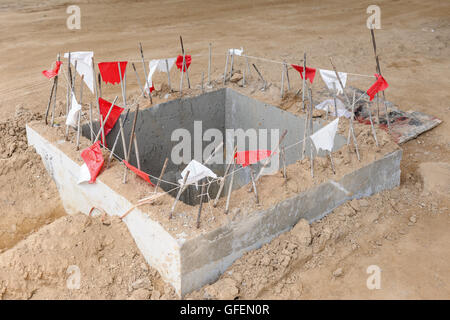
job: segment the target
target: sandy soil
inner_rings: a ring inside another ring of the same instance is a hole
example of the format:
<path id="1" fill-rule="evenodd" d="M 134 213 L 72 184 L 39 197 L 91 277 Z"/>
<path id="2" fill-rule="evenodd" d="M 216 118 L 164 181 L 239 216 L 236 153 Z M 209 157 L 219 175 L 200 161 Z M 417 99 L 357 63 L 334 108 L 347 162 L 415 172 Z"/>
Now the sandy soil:
<path id="1" fill-rule="evenodd" d="M 24 122 L 43 117 L 51 84 L 43 79 L 41 71 L 49 68 L 58 52 L 94 50 L 97 61 L 118 60 L 139 61 L 138 41 L 142 42 L 147 58 L 174 56 L 180 52 L 178 37 L 182 33 L 186 50 L 194 56 L 195 61 L 190 70 L 191 81 L 198 88 L 202 72 L 206 72 L 208 42 L 213 44 L 213 79 L 219 79 L 223 72 L 226 48 L 243 46 L 248 54 L 292 62 L 298 61 L 306 50 L 310 65 L 329 69 L 328 56 L 332 55 L 339 70 L 372 75 L 375 67 L 369 33 L 365 25 L 367 1 L 349 1 L 344 8 L 341 2 L 248 1 L 230 2 L 170 1 L 163 4 L 134 1 L 79 2 L 82 12 L 82 30 L 71 31 L 66 28 L 66 2 L 52 0 L 39 3 L 0 1 L 0 25 L 5 32 L 0 35 L 0 106 L 2 113 L 0 148 L 1 167 L 0 262 L 0 295 L 4 298 L 174 298 L 173 291 L 162 283 L 157 273 L 145 264 L 122 223 L 115 221 L 105 223 L 96 218 L 90 219 L 82 216 L 64 217 L 56 190 L 36 154 L 25 145 Z M 450 217 L 448 191 L 450 180 L 449 169 L 450 149 L 448 91 L 450 81 L 446 71 L 450 68 L 450 4 L 440 1 L 418 1 L 381 1 L 382 29 L 376 32 L 382 72 L 391 85 L 385 95 L 403 110 L 413 109 L 433 115 L 444 121 L 440 126 L 403 145 L 401 187 L 342 206 L 332 214 L 310 226 L 300 223 L 290 232 L 237 260 L 217 283 L 193 293 L 187 298 L 273 298 L 277 299 L 344 298 L 431 298 L 450 299 L 449 270 Z M 277 88 L 281 78 L 279 65 L 255 61 L 265 78 Z M 79 265 L 82 275 L 81 290 L 67 290 L 66 285 L 68 265 Z M 369 290 L 366 285 L 368 265 L 378 265 L 382 271 L 381 290 Z M 373 79 L 350 77 L 349 84 L 366 89 Z M 138 93 L 135 78 L 129 77 L 129 95 Z M 292 85 L 296 88 L 300 86 L 299 76 L 291 72 Z M 115 88 L 104 88 L 105 97 L 117 94 Z M 65 90 L 58 90 L 58 100 L 65 101 Z M 256 90 L 254 97 L 264 99 L 268 96 Z M 313 90 L 322 86 L 321 82 L 315 82 Z M 66 253 L 69 247 L 77 247 L 72 253 Z M 59 243 L 62 233 L 68 237 Z M 244 68 L 239 60 L 236 68 Z M 93 97 L 85 94 L 86 102 Z"/>

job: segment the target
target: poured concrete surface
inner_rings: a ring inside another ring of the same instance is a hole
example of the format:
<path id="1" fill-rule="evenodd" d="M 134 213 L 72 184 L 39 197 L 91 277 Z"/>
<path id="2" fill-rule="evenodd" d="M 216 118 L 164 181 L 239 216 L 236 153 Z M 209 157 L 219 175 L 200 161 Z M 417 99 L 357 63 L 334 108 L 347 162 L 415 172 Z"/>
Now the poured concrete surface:
<path id="1" fill-rule="evenodd" d="M 150 218 L 147 213 L 138 208 L 124 219 L 138 247 L 149 264 L 157 269 L 165 281 L 171 284 L 181 296 L 214 281 L 238 258 L 245 252 L 259 247 L 279 234 L 288 230 L 300 219 L 304 218 L 311 222 L 321 218 L 338 206 L 351 199 L 370 195 L 400 185 L 400 163 L 402 151 L 396 150 L 371 163 L 344 176 L 336 181 L 330 180 L 282 201 L 266 209 L 252 212 L 235 221 L 230 221 L 219 227 L 212 230 L 206 230 L 199 235 L 186 239 L 176 237 L 163 227 L 160 221 Z M 100 174 L 95 184 L 77 184 L 80 164 L 61 150 L 60 144 L 70 144 L 64 140 L 54 143 L 45 137 L 45 132 L 38 125 L 28 124 L 27 129 L 28 141 L 41 156 L 48 171 L 55 181 L 66 211 L 70 214 L 80 211 L 87 214 L 92 207 L 100 207 L 112 216 L 122 214 L 135 204 L 103 181 Z M 228 101 L 231 114 L 241 112 L 241 118 L 229 119 L 228 125 L 252 127 L 256 124 L 267 122 L 261 126 L 282 129 L 288 125 L 293 134 L 292 141 L 288 140 L 288 144 L 300 140 L 303 134 L 301 130 L 295 131 L 297 123 L 301 127 L 302 120 L 287 112 L 282 114 L 285 118 L 280 121 L 271 116 L 271 106 L 254 104 L 251 99 L 241 95 Z M 288 162 L 295 162 L 298 151 L 289 156 Z M 337 136 L 337 146 L 345 141 L 342 136 Z M 245 119 L 243 114 L 252 114 L 253 111 L 258 115 Z M 162 108 L 163 104 L 151 108 L 152 112 L 158 112 L 158 108 Z M 190 102 L 182 100 L 182 105 L 188 106 Z M 227 94 L 224 90 L 215 94 Z M 225 107 L 224 116 L 228 114 Z M 203 99 L 201 96 L 193 99 Z M 145 112 L 141 118 L 145 119 Z"/>

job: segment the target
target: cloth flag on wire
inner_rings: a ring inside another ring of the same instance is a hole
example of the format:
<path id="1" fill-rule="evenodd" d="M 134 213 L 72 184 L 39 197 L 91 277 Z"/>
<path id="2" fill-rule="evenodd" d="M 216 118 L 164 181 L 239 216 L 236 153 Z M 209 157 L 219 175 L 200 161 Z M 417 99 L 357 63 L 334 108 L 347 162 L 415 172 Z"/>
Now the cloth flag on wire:
<path id="1" fill-rule="evenodd" d="M 310 137 L 314 144 L 316 148 L 316 150 L 322 149 L 323 150 L 327 150 L 331 152 L 333 147 L 334 143 L 335 136 L 338 128 L 339 118 L 336 118 L 336 119 L 313 134 Z"/>
<path id="2" fill-rule="evenodd" d="M 98 141 L 91 146 L 85 149 L 81 152 L 81 156 L 85 163 L 85 167 L 81 166 L 80 169 L 80 175 L 78 183 L 84 182 L 87 176 L 86 174 L 86 166 L 89 172 L 90 176 L 89 183 L 95 183 L 96 178 L 100 172 L 104 162 L 103 156 L 100 147 L 100 141 Z"/>
<path id="3" fill-rule="evenodd" d="M 377 79 L 375 83 L 367 90 L 367 94 L 369 95 L 370 99 L 370 101 L 372 101 L 377 92 L 383 91 L 390 86 L 388 84 L 386 81 L 381 75 L 375 74 L 375 76 Z"/>
<path id="4" fill-rule="evenodd" d="M 246 166 L 254 164 L 262 160 L 271 156 L 271 150 L 252 150 L 250 151 L 244 151 L 236 152 L 235 156 L 234 156 L 236 160 L 236 163 L 242 165 L 242 167 L 246 167 Z"/>
<path id="5" fill-rule="evenodd" d="M 344 92 L 343 91 L 340 84 L 335 72 L 331 70 L 318 69 L 323 80 L 329 89 L 334 91 L 335 89 L 337 94 L 341 94 Z M 343 72 L 338 72 L 338 74 L 344 88 L 345 88 L 347 79 L 347 73 Z"/>
<path id="6" fill-rule="evenodd" d="M 315 106 L 316 109 L 321 110 L 328 110 L 329 113 L 330 111 L 332 115 L 335 116 L 334 99 L 328 99 Z M 343 116 L 347 118 L 350 118 L 351 114 L 345 107 L 344 103 L 338 98 L 336 98 L 336 107 L 339 118 Z"/>
<path id="7" fill-rule="evenodd" d="M 76 70 L 80 76 L 83 75 L 85 84 L 86 84 L 92 93 L 94 93 L 94 81 L 93 77 L 92 64 L 93 52 L 87 51 L 82 51 L 78 52 L 70 52 L 70 61 L 74 66 L 77 60 L 77 65 Z M 68 58 L 68 53 L 64 53 L 64 58 Z"/>
<path id="8" fill-rule="evenodd" d="M 73 127 L 77 127 L 78 125 L 78 120 L 79 112 L 81 112 L 81 106 L 77 101 L 75 96 L 73 92 L 72 93 L 72 98 L 71 105 L 71 109 L 70 109 L 66 119 L 66 125 L 69 125 Z"/>
<path id="9" fill-rule="evenodd" d="M 180 55 L 177 57 L 176 64 L 177 68 L 181 71 L 182 70 L 183 61 L 183 57 L 184 56 Z M 192 60 L 191 55 L 185 55 L 185 59 L 186 67 L 185 69 L 184 67 L 183 70 L 185 73 L 187 68 L 188 70 Z"/>
<path id="10" fill-rule="evenodd" d="M 232 55 L 242 56 L 243 52 L 243 48 L 241 46 L 241 49 L 229 49 L 229 54 Z"/>
<path id="11" fill-rule="evenodd" d="M 148 81 L 148 87 L 146 82 L 145 87 L 147 90 L 149 85 L 150 87 L 150 92 L 154 91 L 154 87 L 152 81 L 153 74 L 157 71 L 169 73 L 174 64 L 176 60 L 176 58 L 168 58 L 168 59 L 155 59 L 150 61 L 149 64 L 149 71 L 148 78 L 147 83 Z M 166 60 L 167 60 L 167 66 L 166 64 Z"/>
<path id="12" fill-rule="evenodd" d="M 309 79 L 311 84 L 313 83 L 316 71 L 316 70 L 317 69 L 313 68 L 306 67 L 306 79 Z M 301 79 L 303 79 L 303 66 L 300 66 L 292 64 L 291 66 L 300 73 Z"/>
<path id="13" fill-rule="evenodd" d="M 150 185 L 155 186 L 150 180 L 150 178 L 148 174 L 142 171 L 128 163 L 126 160 L 123 160 L 123 163 L 132 171 L 138 176 L 150 184 Z"/>
<path id="14" fill-rule="evenodd" d="M 187 179 L 186 184 L 190 184 L 195 183 L 196 187 L 198 187 L 198 186 L 197 182 L 202 179 L 206 177 L 218 178 L 217 177 L 217 175 L 207 167 L 195 160 L 192 160 L 185 168 L 181 173 L 182 179 L 177 180 L 181 186 L 182 184 L 187 171 L 190 171 L 189 175 Z"/>
<path id="15" fill-rule="evenodd" d="M 50 79 L 56 76 L 59 72 L 60 66 L 62 63 L 61 61 L 56 61 L 55 63 L 55 67 L 51 70 L 46 70 L 42 71 L 42 74 L 49 79 Z"/>
<path id="16" fill-rule="evenodd" d="M 104 126 L 104 128 L 105 136 L 109 134 L 109 133 L 112 129 L 119 118 L 121 114 L 124 109 L 116 105 L 114 105 L 108 118 Z M 109 102 L 101 98 L 99 98 L 99 103 L 100 111 L 103 120 L 105 119 L 111 107 L 112 103 Z"/>
<path id="17" fill-rule="evenodd" d="M 121 62 L 115 61 L 117 62 L 103 62 L 98 64 L 102 79 L 105 83 L 109 83 L 113 84 L 120 83 L 120 76 L 121 74 L 123 80 L 125 74 L 127 63 L 127 61 L 119 61 Z M 118 65 L 120 62 L 120 73 L 119 70 Z"/>

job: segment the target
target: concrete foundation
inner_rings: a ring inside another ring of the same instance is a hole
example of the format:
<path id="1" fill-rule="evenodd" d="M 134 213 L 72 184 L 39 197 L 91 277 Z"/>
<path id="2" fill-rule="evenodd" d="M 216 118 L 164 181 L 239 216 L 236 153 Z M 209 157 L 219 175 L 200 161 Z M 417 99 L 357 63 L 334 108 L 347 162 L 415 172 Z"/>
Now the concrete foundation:
<path id="1" fill-rule="evenodd" d="M 304 218 L 311 222 L 321 218 L 343 203 L 354 198 L 359 198 L 398 186 L 400 182 L 400 163 L 402 151 L 396 150 L 367 165 L 336 180 L 330 180 L 278 203 L 270 208 L 248 214 L 238 221 L 231 221 L 213 230 L 207 230 L 199 235 L 186 239 L 175 236 L 163 227 L 160 221 L 152 219 L 138 207 L 124 219 L 141 252 L 150 265 L 156 268 L 167 282 L 171 284 L 181 296 L 217 279 L 231 264 L 245 252 L 259 247 L 281 233 L 291 229 L 299 219 Z M 193 98 L 173 100 L 142 111 L 137 124 L 137 138 L 139 142 L 142 170 L 158 176 L 165 158 L 170 157 L 172 148 L 178 143 L 171 141 L 171 133 L 178 128 L 184 128 L 195 134 L 194 121 L 202 121 L 203 132 L 210 128 L 220 129 L 225 138 L 225 131 L 230 128 L 247 130 L 253 128 L 289 130 L 284 144 L 290 145 L 303 138 L 304 119 L 297 117 L 290 113 L 242 95 L 230 89 L 223 89 Z M 57 185 L 64 207 L 69 214 L 79 212 L 88 213 L 93 206 L 103 208 L 108 214 L 119 215 L 127 211 L 134 203 L 107 183 L 99 176 L 95 184 L 76 184 L 81 163 L 61 150 L 61 144 L 69 144 L 63 140 L 52 143 L 38 127 L 30 123 L 27 128 L 28 141 L 41 156 L 48 171 Z M 176 165 L 169 160 L 168 171 L 164 178 L 175 182 L 185 165 Z M 248 170 L 241 170 L 235 179 L 236 189 L 251 181 Z M 287 151 L 286 158 L 288 165 L 298 160 L 301 148 L 300 144 Z M 197 190 L 193 186 L 183 200 L 188 204 L 195 204 Z M 347 140 L 338 134 L 335 140 L 335 149 L 340 148 Z M 125 124 L 125 132 L 128 137 L 133 117 L 131 112 Z M 107 143 L 111 146 L 117 133 L 117 127 L 108 135 Z M 223 174 L 224 164 L 209 166 L 219 175 Z M 123 151 L 119 142 L 116 153 L 122 157 Z M 315 131 L 322 125 L 320 120 L 314 123 Z M 268 150 L 275 143 L 269 139 Z M 132 158 L 130 162 L 135 165 L 137 160 Z M 161 185 L 166 191 L 170 186 Z M 84 135 L 89 135 L 85 127 Z M 210 143 L 205 141 L 203 148 Z"/>

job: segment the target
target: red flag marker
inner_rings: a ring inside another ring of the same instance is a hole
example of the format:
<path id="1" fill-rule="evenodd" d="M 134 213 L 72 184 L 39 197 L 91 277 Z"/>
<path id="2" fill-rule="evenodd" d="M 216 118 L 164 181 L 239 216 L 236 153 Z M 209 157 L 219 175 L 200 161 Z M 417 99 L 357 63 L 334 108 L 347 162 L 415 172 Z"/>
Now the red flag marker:
<path id="1" fill-rule="evenodd" d="M 117 60 L 116 62 L 103 62 L 98 64 L 98 65 L 101 75 L 102 78 L 105 83 L 112 83 L 110 84 L 120 83 L 120 77 L 118 65 L 118 64 Z M 122 73 L 122 78 L 124 77 L 125 71 L 127 65 L 127 61 L 121 61 L 120 63 L 121 75 Z"/>
<path id="2" fill-rule="evenodd" d="M 249 165 L 254 164 L 266 158 L 270 157 L 271 153 L 271 150 L 257 150 L 255 151 L 244 151 L 236 152 L 235 156 L 233 157 L 236 159 L 236 163 L 241 165 L 245 167 Z"/>
<path id="3" fill-rule="evenodd" d="M 309 79 L 311 84 L 313 83 L 315 76 L 316 70 L 317 69 L 313 68 L 306 67 L 306 79 Z M 303 79 L 303 68 L 302 66 L 294 65 L 292 64 L 291 66 L 300 73 L 301 78 Z"/>
<path id="4" fill-rule="evenodd" d="M 55 66 L 53 69 L 54 70 L 46 70 L 42 71 L 42 74 L 49 79 L 50 79 L 56 76 L 59 72 L 60 66 L 62 63 L 61 61 L 56 61 Z"/>
<path id="5" fill-rule="evenodd" d="M 81 156 L 88 168 L 91 175 L 91 179 L 88 183 L 95 183 L 96 178 L 100 172 L 104 162 L 103 156 L 100 147 L 100 140 L 95 143 L 82 151 Z"/>
<path id="6" fill-rule="evenodd" d="M 369 95 L 371 101 L 373 100 L 375 95 L 379 92 L 384 90 L 389 87 L 388 83 L 386 81 L 381 75 L 375 74 L 375 76 L 377 79 L 375 83 L 367 90 L 367 94 Z"/>
<path id="7" fill-rule="evenodd" d="M 184 56 L 180 55 L 177 57 L 176 64 L 177 68 L 181 71 L 182 70 L 183 61 L 183 57 Z M 186 67 L 183 71 L 186 72 L 186 68 L 188 69 L 192 61 L 191 55 L 185 55 L 185 59 Z"/>
<path id="8" fill-rule="evenodd" d="M 124 109 L 115 105 L 114 105 L 112 110 L 108 118 L 104 127 L 105 135 L 106 136 L 111 131 L 121 114 Z M 100 111 L 103 120 L 105 119 L 112 104 L 112 103 L 109 102 L 101 98 L 99 98 L 99 103 Z"/>
<path id="9" fill-rule="evenodd" d="M 150 179 L 149 175 L 135 167 L 130 164 L 125 160 L 123 160 L 124 164 L 132 171 L 137 175 L 143 179 L 143 180 L 147 181 L 150 185 L 155 186 L 150 180 Z"/>

